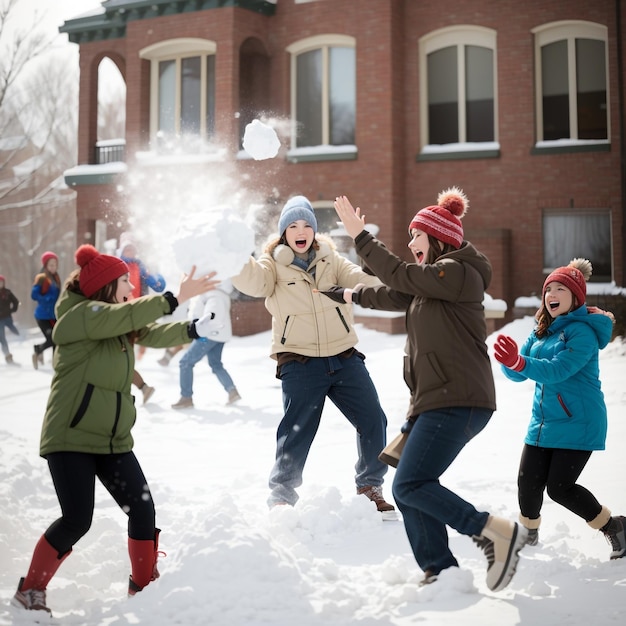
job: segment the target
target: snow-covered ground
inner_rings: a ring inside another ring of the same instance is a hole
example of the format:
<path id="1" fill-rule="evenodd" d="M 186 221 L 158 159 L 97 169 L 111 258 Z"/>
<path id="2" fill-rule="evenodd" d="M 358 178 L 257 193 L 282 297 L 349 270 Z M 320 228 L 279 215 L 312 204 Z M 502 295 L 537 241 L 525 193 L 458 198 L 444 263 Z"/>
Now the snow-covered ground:
<path id="1" fill-rule="evenodd" d="M 450 531 L 451 545 L 462 567 L 444 572 L 436 584 L 418 589 L 421 574 L 410 551 L 402 522 L 383 522 L 371 502 L 354 494 L 353 467 L 356 459 L 354 431 L 329 401 L 306 468 L 300 501 L 295 508 L 266 509 L 267 479 L 274 457 L 275 430 L 281 416 L 281 390 L 268 354 L 269 333 L 235 339 L 224 349 L 224 361 L 243 397 L 237 405 L 225 407 L 226 395 L 204 361 L 195 367 L 195 410 L 175 411 L 169 406 L 179 398 L 177 358 L 166 369 L 156 363 L 162 352 L 150 349 L 136 367 L 157 391 L 148 405 L 139 404 L 135 450 L 152 488 L 165 558 L 160 559 L 161 578 L 132 599 L 126 597 L 129 564 L 126 548 L 126 518 L 101 486 L 97 486 L 97 505 L 92 527 L 51 582 L 47 597 L 57 623 L 87 626 L 147 625 L 300 626 L 333 625 L 428 626 L 601 625 L 623 623 L 626 592 L 626 558 L 609 562 L 610 547 L 602 536 L 563 508 L 546 499 L 539 546 L 524 548 L 517 573 L 508 589 L 494 594 L 485 587 L 485 558 L 469 539 Z M 0 363 L 0 625 L 32 622 L 36 616 L 9 606 L 19 579 L 26 572 L 35 542 L 60 512 L 45 461 L 38 456 L 39 433 L 51 376 L 50 351 L 46 353 L 46 364 L 36 372 L 30 363 L 32 344 L 41 340 L 38 329 L 23 330 L 21 339 L 8 335 L 18 368 Z M 479 507 L 513 519 L 518 515 L 516 485 L 517 466 L 530 410 L 532 383 L 509 383 L 494 365 L 499 409 L 486 430 L 470 443 L 443 478 L 443 482 Z M 601 374 L 609 411 L 608 450 L 594 454 L 580 481 L 617 514 L 626 514 L 626 416 L 626 345 L 616 341 L 601 353 Z M 378 333 L 359 326 L 360 345 L 388 416 L 390 439 L 402 424 L 408 399 L 401 372 L 404 337 Z M 522 341 L 533 326 L 529 317 L 503 329 Z M 389 471 L 384 489 L 389 500 L 394 469 Z"/>

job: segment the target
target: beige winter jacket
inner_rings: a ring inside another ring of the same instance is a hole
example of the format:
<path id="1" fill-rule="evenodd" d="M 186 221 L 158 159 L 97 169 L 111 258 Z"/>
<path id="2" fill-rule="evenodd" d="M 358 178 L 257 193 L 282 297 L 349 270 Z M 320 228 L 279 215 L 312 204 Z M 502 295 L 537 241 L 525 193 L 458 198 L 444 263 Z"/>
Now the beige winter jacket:
<path id="1" fill-rule="evenodd" d="M 368 274 L 337 252 L 331 239 L 317 234 L 318 250 L 308 272 L 292 264 L 295 253 L 287 246 L 274 241 L 258 259 L 251 257 L 238 276 L 232 278 L 233 286 L 247 295 L 265 298 L 265 306 L 272 316 L 272 334 L 271 355 L 274 359 L 278 353 L 289 352 L 311 357 L 334 356 L 356 345 L 358 338 L 353 327 L 352 305 L 337 303 L 321 293 L 314 293 L 314 289 L 326 290 L 335 285 L 353 289 L 359 282 L 369 286 L 376 286 L 381 284 L 377 278 Z M 314 276 L 309 272 L 315 266 Z"/>

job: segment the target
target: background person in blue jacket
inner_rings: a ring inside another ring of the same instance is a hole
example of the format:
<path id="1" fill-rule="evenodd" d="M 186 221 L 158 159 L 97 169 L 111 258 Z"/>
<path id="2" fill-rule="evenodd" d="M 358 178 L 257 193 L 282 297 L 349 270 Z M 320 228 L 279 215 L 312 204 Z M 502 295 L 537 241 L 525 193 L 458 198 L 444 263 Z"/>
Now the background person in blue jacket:
<path id="1" fill-rule="evenodd" d="M 573 259 L 568 266 L 557 268 L 545 279 L 542 295 L 542 304 L 536 315 L 537 325 L 520 350 L 513 339 L 504 335 L 498 335 L 495 345 L 495 357 L 503 366 L 503 372 L 509 379 L 518 382 L 530 379 L 536 381 L 531 418 L 520 463 L 518 479 L 518 497 L 520 508 L 520 522 L 529 529 L 528 544 L 537 545 L 544 490 L 551 499 L 584 519 L 591 528 L 601 530 L 612 546 L 611 559 L 621 558 L 626 555 L 625 516 L 612 516 L 608 508 L 600 504 L 593 494 L 577 482 L 593 451 L 604 450 L 607 430 L 607 411 L 599 377 L 599 350 L 606 346 L 611 338 L 614 320 L 613 315 L 598 308 L 585 306 L 586 283 L 592 272 L 591 262 L 584 259 Z"/>
<path id="2" fill-rule="evenodd" d="M 32 357 L 33 368 L 38 369 L 38 364 L 43 364 L 43 354 L 46 349 L 55 347 L 52 337 L 53 328 L 56 321 L 55 306 L 60 293 L 61 282 L 58 272 L 58 257 L 54 252 L 46 251 L 41 256 L 42 269 L 35 277 L 31 292 L 31 298 L 38 303 L 34 312 L 35 319 L 45 339 L 44 343 L 35 345 Z"/>

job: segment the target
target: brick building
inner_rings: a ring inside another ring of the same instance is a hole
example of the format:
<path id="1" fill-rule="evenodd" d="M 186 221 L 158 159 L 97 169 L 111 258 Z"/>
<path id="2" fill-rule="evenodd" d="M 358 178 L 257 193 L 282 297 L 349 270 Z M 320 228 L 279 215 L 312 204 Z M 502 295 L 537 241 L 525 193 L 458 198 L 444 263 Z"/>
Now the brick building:
<path id="1" fill-rule="evenodd" d="M 181 214 L 193 199 L 189 190 L 201 181 L 214 181 L 218 194 L 231 193 L 242 206 L 260 205 L 270 231 L 283 201 L 298 192 L 313 200 L 320 224 L 334 228 L 333 198 L 344 193 L 379 227 L 379 238 L 407 260 L 407 225 L 417 210 L 435 202 L 439 191 L 454 184 L 466 190 L 471 207 L 464 219 L 465 236 L 487 254 L 495 268 L 489 295 L 507 302 L 510 314 L 516 297 L 537 292 L 550 269 L 580 255 L 592 259 L 595 280 L 623 285 L 625 268 L 624 229 L 626 153 L 624 147 L 624 21 L 619 0 L 525 0 L 418 1 L 403 0 L 105 0 L 100 11 L 68 20 L 61 28 L 80 49 L 79 166 L 66 174 L 66 180 L 77 192 L 77 243 L 117 236 L 138 206 L 148 231 Z M 105 56 L 117 65 L 126 83 L 126 135 L 117 155 L 97 144 L 98 66 Z M 276 127 L 283 146 L 275 159 L 250 160 L 240 148 L 245 125 L 257 117 Z M 112 158 L 120 167 L 101 165 Z"/>

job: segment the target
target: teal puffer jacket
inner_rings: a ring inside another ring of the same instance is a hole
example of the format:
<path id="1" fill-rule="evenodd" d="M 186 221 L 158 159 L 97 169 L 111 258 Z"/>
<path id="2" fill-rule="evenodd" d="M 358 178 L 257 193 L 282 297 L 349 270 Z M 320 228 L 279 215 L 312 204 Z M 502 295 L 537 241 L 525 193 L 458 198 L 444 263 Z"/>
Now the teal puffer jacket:
<path id="1" fill-rule="evenodd" d="M 155 320 L 170 312 L 170 306 L 166 298 L 160 295 L 144 297 L 124 303 L 114 304 L 90 300 L 79 294 L 65 290 L 56 306 L 57 321 L 52 334 L 56 346 L 54 360 L 54 373 L 41 435 L 40 452 L 42 456 L 59 451 L 71 451 L 104 454 L 129 452 L 133 447 L 131 431 L 136 419 L 136 411 L 131 389 L 134 366 L 133 346 L 126 335 L 136 330 L 138 334 L 137 343 L 151 347 L 163 348 L 191 342 L 186 321 L 155 325 Z"/>
<path id="2" fill-rule="evenodd" d="M 536 382 L 531 417 L 525 441 L 529 445 L 542 447 L 593 451 L 604 449 L 607 431 L 607 412 L 599 376 L 599 350 L 607 345 L 612 335 L 612 321 L 605 315 L 588 312 L 587 307 L 583 305 L 565 315 L 558 316 L 551 324 L 545 337 L 539 339 L 533 331 L 519 350 L 525 358 L 525 366 L 519 373 L 501 366 L 506 377 L 517 382 L 529 379 Z"/>

